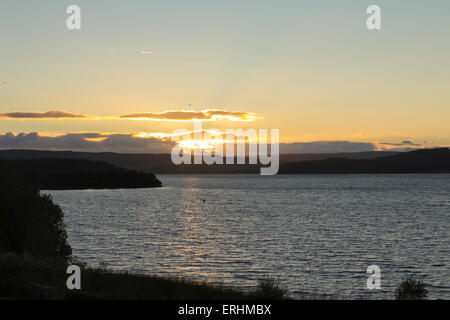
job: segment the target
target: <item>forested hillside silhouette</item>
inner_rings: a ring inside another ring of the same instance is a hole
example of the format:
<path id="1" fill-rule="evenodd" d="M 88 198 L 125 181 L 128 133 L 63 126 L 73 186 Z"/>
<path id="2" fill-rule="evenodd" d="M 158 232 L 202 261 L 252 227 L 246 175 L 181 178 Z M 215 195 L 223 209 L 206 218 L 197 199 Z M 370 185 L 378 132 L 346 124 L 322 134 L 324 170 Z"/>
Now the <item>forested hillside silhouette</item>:
<path id="1" fill-rule="evenodd" d="M 153 174 L 132 170 L 117 167 L 106 162 L 74 159 L 34 159 L 24 160 L 17 159 L 13 160 L 0 160 L 0 164 L 18 179 L 25 182 L 34 184 L 38 188 L 42 190 L 85 189 L 142 188 L 155 187 L 160 187 L 161 183 Z"/>
<path id="2" fill-rule="evenodd" d="M 280 167 L 279 173 L 300 174 L 327 173 L 441 173 L 450 172 L 450 148 L 436 148 L 434 149 L 427 149 L 401 153 L 396 155 L 372 159 L 357 160 L 337 158 L 313 161 L 306 161 L 287 163 Z"/>
<path id="3" fill-rule="evenodd" d="M 175 165 L 171 159 L 171 154 L 153 154 L 149 153 L 133 154 L 106 152 L 87 152 L 65 151 L 32 150 L 20 149 L 11 149 L 9 150 L 0 150 L 0 159 L 10 160 L 19 159 L 78 159 L 107 162 L 118 167 L 147 172 L 155 174 L 215 174 L 230 173 L 234 174 L 241 173 L 260 173 L 261 164 L 249 164 L 248 158 L 244 159 L 246 164 L 237 164 L 236 158 L 232 159 L 235 164 L 229 164 L 225 165 L 217 164 L 210 165 L 206 164 L 185 164 Z M 370 151 L 368 152 L 338 153 L 296 153 L 280 154 L 280 164 L 291 162 L 302 161 L 322 160 L 331 158 L 366 159 L 370 159 L 388 156 L 400 153 L 399 152 L 385 151 Z"/>

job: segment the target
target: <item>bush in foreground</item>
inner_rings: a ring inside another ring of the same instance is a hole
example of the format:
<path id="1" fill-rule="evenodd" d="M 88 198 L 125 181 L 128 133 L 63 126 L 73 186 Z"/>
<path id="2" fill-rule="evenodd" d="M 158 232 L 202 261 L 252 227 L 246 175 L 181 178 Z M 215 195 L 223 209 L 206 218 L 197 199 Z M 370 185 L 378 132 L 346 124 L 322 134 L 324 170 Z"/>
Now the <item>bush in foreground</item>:
<path id="1" fill-rule="evenodd" d="M 282 286 L 280 282 L 268 276 L 266 276 L 258 279 L 258 284 L 257 288 L 254 293 L 254 295 L 259 297 L 263 299 L 286 299 L 287 289 L 283 286 Z"/>
<path id="2" fill-rule="evenodd" d="M 397 288 L 395 292 L 395 298 L 398 300 L 420 300 L 426 298 L 428 292 L 423 281 L 417 280 L 413 276 L 409 276 L 404 278 Z"/>

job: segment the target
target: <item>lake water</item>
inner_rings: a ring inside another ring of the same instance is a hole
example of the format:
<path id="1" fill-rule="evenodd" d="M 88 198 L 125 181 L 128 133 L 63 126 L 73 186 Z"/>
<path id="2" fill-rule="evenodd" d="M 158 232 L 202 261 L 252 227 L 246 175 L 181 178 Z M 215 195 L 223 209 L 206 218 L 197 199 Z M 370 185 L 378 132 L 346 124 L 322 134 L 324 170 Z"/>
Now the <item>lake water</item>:
<path id="1" fill-rule="evenodd" d="M 279 280 L 293 297 L 324 295 L 339 299 L 369 299 L 392 298 L 395 287 L 404 276 L 414 273 L 423 279 L 428 286 L 430 298 L 450 298 L 450 174 L 378 175 L 284 175 L 270 176 L 248 175 L 157 175 L 163 183 L 164 188 L 104 190 L 47 191 L 64 210 L 67 232 L 75 257 L 95 267 L 103 261 L 112 269 L 173 276 L 185 276 L 192 279 L 206 280 L 244 287 L 253 287 L 260 276 L 267 275 Z M 366 290 L 367 270 L 368 265 L 378 265 L 381 269 L 381 290 Z"/>

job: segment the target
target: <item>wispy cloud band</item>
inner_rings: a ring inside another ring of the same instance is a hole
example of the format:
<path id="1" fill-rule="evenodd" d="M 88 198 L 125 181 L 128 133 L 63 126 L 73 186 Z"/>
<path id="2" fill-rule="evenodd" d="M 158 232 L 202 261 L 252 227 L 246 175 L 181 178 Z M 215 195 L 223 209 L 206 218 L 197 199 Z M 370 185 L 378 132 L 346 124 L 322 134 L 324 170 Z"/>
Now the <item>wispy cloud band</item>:
<path id="1" fill-rule="evenodd" d="M 97 117 L 83 114 L 73 113 L 65 111 L 57 111 L 35 112 L 23 111 L 1 112 L 0 115 L 0 119 L 13 120 L 66 119 L 117 119 L 140 120 L 167 121 L 189 121 L 198 120 L 213 121 L 219 119 L 225 119 L 231 121 L 253 121 L 257 119 L 256 114 L 249 112 L 240 112 L 215 109 L 208 109 L 203 111 L 183 110 L 171 110 L 158 113 L 138 113 L 115 116 L 101 117 Z"/>
<path id="2" fill-rule="evenodd" d="M 203 120 L 207 120 L 226 119 L 232 121 L 252 121 L 256 120 L 256 114 L 249 112 L 238 112 L 228 111 L 216 109 L 208 109 L 203 111 L 181 110 L 174 110 L 166 111 L 159 113 L 142 113 L 122 115 L 118 117 L 125 119 L 155 120 L 172 121 L 182 121 Z"/>
<path id="3" fill-rule="evenodd" d="M 92 118 L 94 117 L 82 114 L 73 113 L 65 111 L 58 111 L 36 112 L 14 111 L 12 112 L 4 112 L 0 113 L 0 119 L 19 119 L 23 120 L 32 119 L 85 119 Z"/>

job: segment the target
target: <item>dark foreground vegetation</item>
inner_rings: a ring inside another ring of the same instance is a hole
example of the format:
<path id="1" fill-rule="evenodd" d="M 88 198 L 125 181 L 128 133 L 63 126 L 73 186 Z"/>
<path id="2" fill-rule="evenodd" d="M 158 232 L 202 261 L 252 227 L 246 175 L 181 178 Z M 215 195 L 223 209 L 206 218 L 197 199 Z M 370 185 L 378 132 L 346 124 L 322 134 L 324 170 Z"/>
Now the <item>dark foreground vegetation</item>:
<path id="1" fill-rule="evenodd" d="M 16 159 L 14 160 L 1 160 L 0 165 L 6 170 L 10 172 L 19 180 L 26 183 L 32 183 L 42 190 L 83 189 L 139 188 L 160 187 L 161 183 L 153 174 L 117 167 L 106 162 L 74 159 L 32 159 L 24 160 Z"/>
<path id="2" fill-rule="evenodd" d="M 423 281 L 417 279 L 413 276 L 409 276 L 404 278 L 397 288 L 395 292 L 395 298 L 398 300 L 421 300 L 427 298 L 427 290 Z"/>
<path id="3" fill-rule="evenodd" d="M 22 182 L 5 170 L 0 170 L 0 299 L 184 299 L 284 299 L 286 290 L 270 279 L 262 279 L 255 290 L 245 290 L 183 279 L 168 278 L 111 271 L 104 267 L 96 268 L 89 268 L 85 264 L 73 261 L 71 248 L 67 242 L 67 237 L 63 223 L 63 213 L 59 206 L 55 205 L 49 195 L 41 195 L 36 185 Z M 67 290 L 66 283 L 68 276 L 66 270 L 71 263 L 81 267 L 81 290 Z"/>
<path id="4" fill-rule="evenodd" d="M 435 149 L 427 149 L 401 153 L 395 155 L 371 159 L 356 160 L 354 159 L 334 158 L 314 161 L 306 161 L 286 163 L 280 167 L 279 173 L 292 174 L 304 174 L 327 173 L 333 174 L 338 173 L 450 173 L 450 148 L 437 148 Z"/>
<path id="5" fill-rule="evenodd" d="M 0 299 L 36 299 L 95 300 L 118 299 L 186 300 L 197 299 L 207 300 L 211 299 L 216 300 L 222 299 L 226 300 L 269 299 L 285 299 L 285 289 L 278 288 L 275 281 L 272 286 L 266 284 L 258 286 L 253 290 L 249 290 L 227 287 L 204 282 L 194 281 L 182 278 L 167 278 L 155 276 L 112 271 L 102 267 L 96 268 L 90 268 L 80 263 L 73 262 L 81 267 L 81 290 L 67 290 L 66 285 L 66 280 L 68 276 L 65 272 L 67 263 L 41 259 L 28 255 L 17 255 L 9 253 L 0 253 Z"/>

